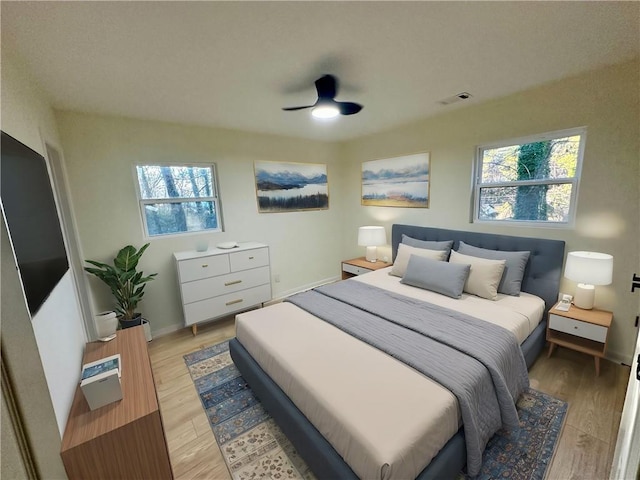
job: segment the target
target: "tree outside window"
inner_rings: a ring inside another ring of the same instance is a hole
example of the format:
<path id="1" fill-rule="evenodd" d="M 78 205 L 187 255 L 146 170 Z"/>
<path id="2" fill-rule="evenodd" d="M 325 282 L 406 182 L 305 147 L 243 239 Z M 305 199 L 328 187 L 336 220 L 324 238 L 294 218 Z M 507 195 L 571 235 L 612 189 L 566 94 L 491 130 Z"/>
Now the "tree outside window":
<path id="1" fill-rule="evenodd" d="M 200 166 L 138 165 L 136 170 L 141 211 L 146 232 L 149 237 L 203 231 L 223 231 L 219 211 L 219 201 L 215 187 L 215 169 L 213 165 Z"/>
<path id="2" fill-rule="evenodd" d="M 479 147 L 476 162 L 475 203 L 475 221 L 526 222 L 536 224 L 568 224 L 572 222 L 575 212 L 576 194 L 586 131 L 582 128 L 542 135 L 496 145 Z"/>

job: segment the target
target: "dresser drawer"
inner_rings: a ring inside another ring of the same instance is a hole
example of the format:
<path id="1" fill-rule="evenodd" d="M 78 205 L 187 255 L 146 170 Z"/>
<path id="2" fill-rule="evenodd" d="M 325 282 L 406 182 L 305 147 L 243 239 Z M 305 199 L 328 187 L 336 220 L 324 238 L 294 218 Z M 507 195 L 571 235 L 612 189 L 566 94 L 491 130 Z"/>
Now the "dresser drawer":
<path id="1" fill-rule="evenodd" d="M 270 300 L 271 294 L 271 286 L 268 284 L 228 294 L 184 305 L 186 325 L 190 325 L 252 307 L 259 304 Z"/>
<path id="2" fill-rule="evenodd" d="M 549 314 L 549 328 L 555 330 L 602 343 L 605 343 L 608 329 L 602 326 L 576 320 L 553 314 Z"/>
<path id="3" fill-rule="evenodd" d="M 231 270 L 233 272 L 269 265 L 269 259 L 268 248 L 257 248 L 248 250 L 230 253 L 229 255 Z"/>
<path id="4" fill-rule="evenodd" d="M 183 302 L 186 304 L 225 294 L 247 289 L 261 285 L 270 283 L 270 275 L 269 266 L 254 269 L 231 273 L 186 283 L 181 285 Z"/>
<path id="5" fill-rule="evenodd" d="M 222 275 L 230 272 L 229 255 L 226 254 L 205 256 L 187 260 L 182 260 L 178 262 L 179 278 L 181 283 L 188 282 L 218 275 Z"/>
<path id="6" fill-rule="evenodd" d="M 342 266 L 342 271 L 350 273 L 356 275 L 361 275 L 366 273 L 370 273 L 372 270 L 357 266 L 351 265 L 352 264 L 343 263 Z"/>

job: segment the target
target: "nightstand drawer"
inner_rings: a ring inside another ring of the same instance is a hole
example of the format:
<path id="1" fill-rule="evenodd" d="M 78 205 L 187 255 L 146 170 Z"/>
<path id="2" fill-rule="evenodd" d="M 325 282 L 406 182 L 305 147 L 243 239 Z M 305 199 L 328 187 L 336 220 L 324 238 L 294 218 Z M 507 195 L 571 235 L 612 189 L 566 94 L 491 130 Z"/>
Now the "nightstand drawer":
<path id="1" fill-rule="evenodd" d="M 607 335 L 607 328 L 602 326 L 576 320 L 553 314 L 549 314 L 549 328 L 555 330 L 598 342 L 605 343 Z"/>
<path id="2" fill-rule="evenodd" d="M 361 267 L 360 267 L 345 263 L 343 263 L 342 266 L 342 271 L 350 273 L 354 275 L 361 275 L 366 273 L 370 273 L 372 270 Z"/>

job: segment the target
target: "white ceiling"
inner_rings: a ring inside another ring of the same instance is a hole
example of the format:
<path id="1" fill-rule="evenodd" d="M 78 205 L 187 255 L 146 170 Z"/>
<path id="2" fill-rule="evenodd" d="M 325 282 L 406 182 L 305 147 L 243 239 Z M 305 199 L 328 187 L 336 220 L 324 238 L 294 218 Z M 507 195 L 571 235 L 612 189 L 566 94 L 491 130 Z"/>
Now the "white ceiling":
<path id="1" fill-rule="evenodd" d="M 230 128 L 333 141 L 368 134 L 467 105 L 493 99 L 605 65 L 620 63 L 640 55 L 640 3 L 634 2 L 155 2 L 13 2 L 1 1 L 2 50 L 15 51 L 48 94 L 56 108 Z M 325 73 L 335 74 L 342 82 L 337 99 L 363 103 L 364 109 L 356 115 L 323 122 L 311 118 L 309 111 L 283 112 L 281 107 L 313 104 L 316 97 L 313 81 Z M 438 101 L 464 91 L 472 93 L 472 99 L 444 107 Z"/>

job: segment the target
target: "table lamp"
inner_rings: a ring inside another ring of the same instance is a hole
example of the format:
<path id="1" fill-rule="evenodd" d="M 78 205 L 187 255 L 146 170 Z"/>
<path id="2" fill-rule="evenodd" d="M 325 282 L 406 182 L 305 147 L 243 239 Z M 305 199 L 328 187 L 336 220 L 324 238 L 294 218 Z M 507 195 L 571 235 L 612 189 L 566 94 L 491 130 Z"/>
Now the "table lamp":
<path id="1" fill-rule="evenodd" d="M 364 226 L 359 228 L 358 235 L 358 245 L 362 246 L 366 246 L 366 260 L 372 262 L 377 262 L 377 246 L 386 245 L 386 235 L 385 228 L 381 226 Z"/>
<path id="2" fill-rule="evenodd" d="M 568 254 L 566 263 L 564 276 L 578 283 L 573 302 L 576 307 L 584 309 L 593 309 L 595 291 L 595 285 L 607 285 L 612 283 L 613 259 L 611 255 L 602 253 L 581 251 L 575 251 Z"/>

